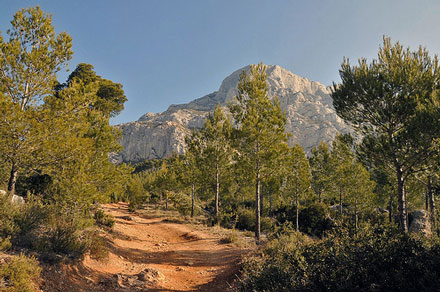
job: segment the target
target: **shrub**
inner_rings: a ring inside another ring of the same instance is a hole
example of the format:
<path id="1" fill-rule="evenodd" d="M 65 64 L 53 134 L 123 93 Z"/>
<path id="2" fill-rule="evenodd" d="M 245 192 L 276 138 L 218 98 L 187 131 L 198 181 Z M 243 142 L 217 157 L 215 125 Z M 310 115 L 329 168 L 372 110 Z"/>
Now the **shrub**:
<path id="1" fill-rule="evenodd" d="M 27 257 L 23 254 L 13 257 L 10 261 L 0 266 L 0 283 L 6 284 L 4 291 L 0 285 L 0 291 L 19 292 L 31 292 L 36 291 L 37 286 L 33 283 L 38 279 L 41 272 L 41 268 L 39 267 L 38 262 L 34 257 Z"/>
<path id="2" fill-rule="evenodd" d="M 261 227 L 260 225 L 261 231 L 269 233 L 274 231 L 275 221 L 275 219 L 268 217 L 261 217 L 261 223 L 260 221 Z"/>
<path id="3" fill-rule="evenodd" d="M 95 221 L 98 225 L 107 227 L 112 228 L 115 224 L 115 220 L 113 216 L 109 214 L 107 214 L 102 210 L 97 210 L 96 212 L 95 210 L 94 217 Z"/>
<path id="4" fill-rule="evenodd" d="M 27 203 L 21 206 L 14 219 L 17 229 L 15 239 L 15 243 L 16 243 L 22 246 L 31 247 L 36 239 L 36 235 L 40 232 L 38 230 L 43 229 L 48 220 L 51 210 L 49 206 L 44 204 L 37 198 L 33 196 L 28 198 Z"/>
<path id="5" fill-rule="evenodd" d="M 168 195 L 169 199 L 173 204 L 174 208 L 184 215 L 189 215 L 191 212 L 192 204 L 191 197 L 188 195 L 182 192 L 175 193 L 173 192 L 169 192 Z M 195 211 L 195 214 L 197 214 L 198 209 L 196 207 Z"/>
<path id="6" fill-rule="evenodd" d="M 440 243 L 425 242 L 421 239 L 402 233 L 393 227 L 385 228 L 367 229 L 361 230 L 353 237 L 345 231 L 340 234 L 332 234 L 321 240 L 312 241 L 294 234 L 282 234 L 269 242 L 266 249 L 260 254 L 247 260 L 244 265 L 244 276 L 240 287 L 240 291 L 361 291 L 440 291 Z"/>
<path id="7" fill-rule="evenodd" d="M 97 232 L 94 232 L 90 234 L 87 250 L 88 249 L 90 253 L 90 257 L 94 259 L 101 260 L 108 258 L 109 252 L 108 244 L 107 240 L 103 237 Z"/>
<path id="8" fill-rule="evenodd" d="M 0 236 L 0 251 L 2 251 L 9 250 L 12 246 L 10 239 L 10 237 L 2 238 Z"/>
<path id="9" fill-rule="evenodd" d="M 238 219 L 237 221 L 236 228 L 243 230 L 255 231 L 255 211 L 253 210 L 242 207 L 240 207 L 237 212 Z"/>
<path id="10" fill-rule="evenodd" d="M 126 197 L 130 204 L 129 206 L 132 210 L 133 211 L 139 207 L 146 199 L 146 192 L 143 185 L 142 179 L 143 178 L 139 175 L 134 174 L 128 181 L 126 185 Z"/>
<path id="11" fill-rule="evenodd" d="M 235 230 L 233 230 L 220 239 L 220 243 L 224 244 L 237 243 L 239 242 L 239 235 L 237 231 Z"/>
<path id="12" fill-rule="evenodd" d="M 328 215 L 327 210 L 328 209 L 326 205 L 322 203 L 313 203 L 300 210 L 299 215 L 299 226 L 301 231 L 310 235 L 314 235 L 320 237 L 326 232 L 331 230 L 334 226 L 333 222 Z"/>
<path id="13" fill-rule="evenodd" d="M 322 203 L 313 203 L 299 210 L 299 229 L 303 232 L 312 235 L 320 237 L 326 232 L 331 230 L 334 226 L 333 222 L 329 216 L 328 209 L 326 205 Z M 283 206 L 274 212 L 278 223 L 283 224 L 286 222 L 296 222 L 296 206 Z"/>
<path id="14" fill-rule="evenodd" d="M 0 195 L 0 238 L 5 238 L 9 236 L 14 235 L 17 231 L 17 227 L 14 220 L 16 215 L 18 214 L 18 209 L 11 202 L 9 197 L 8 196 Z"/>

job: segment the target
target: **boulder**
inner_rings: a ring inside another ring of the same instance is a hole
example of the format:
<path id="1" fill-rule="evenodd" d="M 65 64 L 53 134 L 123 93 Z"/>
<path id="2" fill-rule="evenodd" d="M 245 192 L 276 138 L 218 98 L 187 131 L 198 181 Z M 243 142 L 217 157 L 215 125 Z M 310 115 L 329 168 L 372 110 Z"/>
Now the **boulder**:
<path id="1" fill-rule="evenodd" d="M 428 211 L 424 210 L 415 210 L 409 214 L 410 219 L 409 232 L 412 233 L 421 233 L 425 235 L 430 235 L 431 233 L 431 225 L 430 214 Z"/>
<path id="2" fill-rule="evenodd" d="M 12 203 L 19 205 L 24 204 L 25 202 L 23 197 L 19 196 L 14 194 L 11 199 Z"/>
<path id="3" fill-rule="evenodd" d="M 155 269 L 151 268 L 146 268 L 146 269 L 139 273 L 137 276 L 139 280 L 149 283 L 154 283 L 158 282 L 163 281 L 165 280 L 165 276 L 159 271 Z"/>

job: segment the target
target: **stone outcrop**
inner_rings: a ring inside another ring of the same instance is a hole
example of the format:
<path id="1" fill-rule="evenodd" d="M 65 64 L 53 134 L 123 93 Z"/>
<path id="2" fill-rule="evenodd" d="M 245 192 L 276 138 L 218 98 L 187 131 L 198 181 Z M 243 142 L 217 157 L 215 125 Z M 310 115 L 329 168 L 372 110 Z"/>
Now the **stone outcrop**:
<path id="1" fill-rule="evenodd" d="M 431 233 L 431 225 L 430 214 L 428 211 L 424 210 L 415 210 L 409 214 L 410 218 L 411 218 L 411 222 L 408 229 L 410 233 L 414 233 L 416 234 L 421 233 L 425 235 L 430 235 Z"/>
<path id="2" fill-rule="evenodd" d="M 118 125 L 122 132 L 121 144 L 125 150 L 111 158 L 116 162 L 137 162 L 145 160 L 170 156 L 173 152 L 178 153 L 183 153 L 185 149 L 184 137 L 193 129 L 201 127 L 208 114 L 219 104 L 225 107 L 228 102 L 233 102 L 234 98 L 237 93 L 237 86 L 241 72 L 250 68 L 248 66 L 234 72 L 223 81 L 218 91 L 192 101 L 186 104 L 172 105 L 163 113 L 146 113 L 135 122 Z M 329 88 L 320 83 L 303 78 L 279 66 L 274 66 L 267 66 L 267 76 L 269 96 L 278 97 L 282 108 L 285 112 L 287 118 L 286 131 L 290 133 L 289 144 L 299 143 L 307 152 L 321 141 L 331 142 L 338 132 L 346 133 L 351 129 L 337 116 L 332 104 Z"/>

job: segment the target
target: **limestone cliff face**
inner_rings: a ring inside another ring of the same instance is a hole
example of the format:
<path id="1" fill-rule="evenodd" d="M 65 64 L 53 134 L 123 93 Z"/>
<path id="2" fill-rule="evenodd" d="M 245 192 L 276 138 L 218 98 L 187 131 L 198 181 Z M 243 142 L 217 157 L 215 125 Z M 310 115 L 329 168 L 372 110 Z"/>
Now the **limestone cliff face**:
<path id="1" fill-rule="evenodd" d="M 237 91 L 237 86 L 241 72 L 250 68 L 248 66 L 234 72 L 223 81 L 218 91 L 212 93 L 185 104 L 172 105 L 163 113 L 146 113 L 135 122 L 118 125 L 122 132 L 121 143 L 124 150 L 113 158 L 119 162 L 137 162 L 145 160 L 170 156 L 173 152 L 183 153 L 185 148 L 184 139 L 191 129 L 201 127 L 208 114 L 219 104 L 226 106 L 227 102 L 233 101 Z M 345 133 L 351 130 L 337 115 L 333 107 L 329 89 L 322 84 L 301 77 L 276 65 L 267 67 L 267 78 L 270 97 L 277 96 L 286 115 L 287 119 L 286 131 L 290 133 L 289 144 L 299 143 L 307 152 L 321 141 L 331 142 L 338 132 Z"/>

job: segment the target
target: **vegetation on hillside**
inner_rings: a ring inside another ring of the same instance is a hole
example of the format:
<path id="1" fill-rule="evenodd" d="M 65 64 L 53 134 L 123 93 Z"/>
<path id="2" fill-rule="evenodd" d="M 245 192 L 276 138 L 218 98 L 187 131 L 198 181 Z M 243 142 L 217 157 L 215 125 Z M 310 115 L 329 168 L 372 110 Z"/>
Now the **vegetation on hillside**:
<path id="1" fill-rule="evenodd" d="M 333 85 L 332 97 L 337 114 L 356 129 L 353 135 L 338 135 L 330 146 L 322 142 L 306 154 L 299 144 L 289 147 L 285 130 L 286 118 L 276 97 L 269 95 L 264 64 L 253 65 L 241 74 L 236 99 L 225 109 L 218 105 L 200 129 L 196 129 L 186 138 L 187 150 L 185 154 L 143 163 L 134 167 L 111 164 L 109 154 L 120 151 L 118 131 L 108 121 L 123 109 L 126 98 L 121 85 L 96 74 L 92 65 L 80 63 L 63 84 L 57 80 L 55 74 L 67 66 L 72 56 L 72 38 L 66 33 L 56 33 L 49 15 L 36 7 L 20 10 L 13 17 L 7 40 L 0 38 L 0 187 L 9 191 L 6 195 L 0 194 L 0 249 L 33 253 L 40 260 L 52 261 L 62 256 L 76 259 L 88 252 L 101 253 L 102 241 L 98 235 L 99 228 L 111 228 L 116 221 L 99 209 L 99 203 L 128 201 L 131 212 L 147 203 L 156 203 L 167 209 L 176 209 L 186 216 L 205 215 L 209 223 L 254 232 L 256 240 L 267 243 L 256 255 L 246 260 L 238 289 L 246 291 L 389 291 L 439 290 L 440 252 L 437 203 L 440 183 L 438 174 L 440 141 L 440 70 L 437 57 L 430 57 L 426 49 L 411 51 L 385 37 L 377 59 L 369 63 L 363 58 L 353 67 L 347 58 L 340 69 L 342 83 Z M 36 258 L 19 254 L 0 267 L 0 284 L 6 282 L 11 291 L 32 291 L 32 285 L 26 280 L 38 277 L 39 270 Z M 426 239 L 408 234 L 412 210 L 426 209 L 431 226 Z M 17 194 L 26 198 L 25 204 L 12 204 L 11 197 Z"/>

